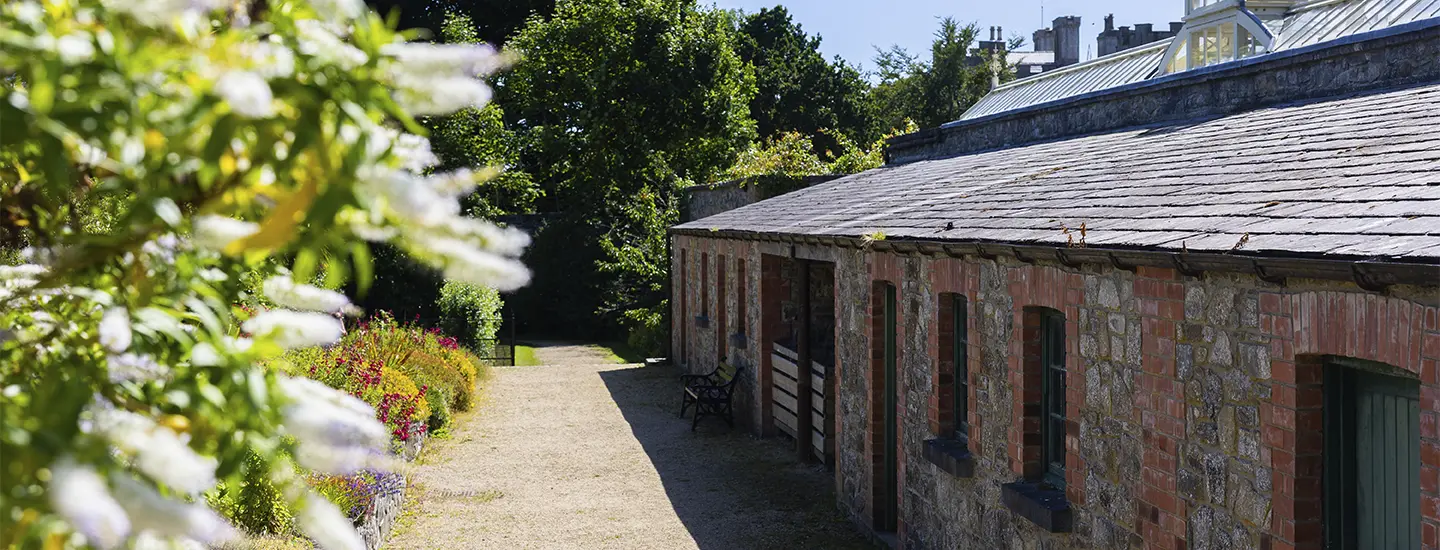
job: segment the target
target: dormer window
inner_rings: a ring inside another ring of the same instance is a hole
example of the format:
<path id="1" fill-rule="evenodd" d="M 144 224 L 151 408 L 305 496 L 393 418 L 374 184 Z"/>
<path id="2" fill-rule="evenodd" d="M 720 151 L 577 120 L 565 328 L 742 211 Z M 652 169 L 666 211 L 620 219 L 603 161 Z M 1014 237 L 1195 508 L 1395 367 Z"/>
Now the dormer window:
<path id="1" fill-rule="evenodd" d="M 1272 37 L 1270 32 L 1257 16 L 1236 0 L 1186 0 L 1187 13 L 1185 25 L 1172 43 L 1160 68 L 1160 74 L 1171 74 L 1236 60 L 1268 52 Z"/>

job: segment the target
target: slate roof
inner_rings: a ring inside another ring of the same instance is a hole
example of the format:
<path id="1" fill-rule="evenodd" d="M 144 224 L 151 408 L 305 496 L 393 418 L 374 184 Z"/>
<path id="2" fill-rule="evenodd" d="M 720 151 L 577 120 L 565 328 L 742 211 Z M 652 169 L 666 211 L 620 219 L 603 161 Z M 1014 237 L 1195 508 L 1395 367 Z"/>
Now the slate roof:
<path id="1" fill-rule="evenodd" d="M 880 231 L 888 238 L 1065 245 L 1080 240 L 1079 229 L 1084 224 L 1086 246 L 1175 250 L 1296 254 L 1325 257 L 1357 257 L 1435 263 L 1440 257 L 1440 82 L 1406 89 L 1267 108 L 1216 118 L 1130 129 L 878 168 L 678 226 L 678 230 L 721 230 L 798 235 L 862 237 Z"/>

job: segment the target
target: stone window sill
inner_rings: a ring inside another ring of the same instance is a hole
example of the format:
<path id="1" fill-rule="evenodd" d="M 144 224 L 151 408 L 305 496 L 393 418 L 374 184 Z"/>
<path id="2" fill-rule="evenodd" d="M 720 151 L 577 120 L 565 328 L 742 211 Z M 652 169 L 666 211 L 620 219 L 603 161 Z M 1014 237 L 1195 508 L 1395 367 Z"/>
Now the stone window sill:
<path id="1" fill-rule="evenodd" d="M 974 460 L 971 454 L 964 444 L 954 439 L 931 439 L 925 441 L 923 454 L 928 461 L 937 466 L 942 470 L 958 478 L 971 478 L 974 474 Z"/>
<path id="2" fill-rule="evenodd" d="M 1021 481 L 1001 485 L 1001 500 L 1006 508 L 1052 533 L 1072 531 L 1073 517 L 1071 508 L 1065 497 L 1064 491 L 1045 484 Z"/>
<path id="3" fill-rule="evenodd" d="M 703 315 L 699 315 L 695 317 L 695 323 L 697 327 L 702 328 L 709 328 L 710 320 L 708 316 Z"/>

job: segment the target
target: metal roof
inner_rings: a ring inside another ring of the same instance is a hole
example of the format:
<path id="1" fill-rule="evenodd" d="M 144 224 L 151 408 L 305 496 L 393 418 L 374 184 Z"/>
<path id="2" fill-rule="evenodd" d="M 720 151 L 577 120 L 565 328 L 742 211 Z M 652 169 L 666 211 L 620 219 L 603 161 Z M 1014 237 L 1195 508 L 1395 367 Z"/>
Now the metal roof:
<path id="1" fill-rule="evenodd" d="M 1309 3 L 1297 8 L 1286 16 L 1272 51 L 1281 51 L 1310 45 L 1342 37 L 1381 29 L 1396 25 L 1440 16 L 1440 0 L 1329 0 Z"/>
<path id="2" fill-rule="evenodd" d="M 997 88 L 974 105 L 957 122 L 967 121 L 1139 82 L 1153 77 L 1173 39 L 1167 39 L 1032 77 L 1014 81 Z M 1293 49 L 1411 22 L 1440 17 L 1440 0 L 1315 0 L 1297 5 L 1282 18 L 1264 22 L 1277 35 L 1270 47 L 1271 53 Z"/>
<path id="3" fill-rule="evenodd" d="M 1171 41 L 1168 39 L 1120 52 L 1025 79 L 1017 80 L 995 89 L 970 108 L 959 120 L 964 121 L 1136 82 L 1149 78 L 1154 72 Z"/>

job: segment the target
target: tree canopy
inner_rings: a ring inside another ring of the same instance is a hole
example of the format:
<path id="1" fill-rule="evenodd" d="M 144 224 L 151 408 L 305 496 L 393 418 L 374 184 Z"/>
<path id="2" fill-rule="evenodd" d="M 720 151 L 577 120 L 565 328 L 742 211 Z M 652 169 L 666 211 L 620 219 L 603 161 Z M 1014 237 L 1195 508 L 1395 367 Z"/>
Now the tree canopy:
<path id="1" fill-rule="evenodd" d="M 656 305 L 663 297 L 665 255 L 664 228 L 676 220 L 679 187 L 718 178 L 756 135 L 748 107 L 754 93 L 754 78 L 734 49 L 729 14 L 683 0 L 576 0 L 560 4 L 551 18 L 531 21 L 509 44 L 525 61 L 501 79 L 499 99 L 521 144 L 520 167 L 529 172 L 544 194 L 536 207 L 555 216 L 537 238 L 532 257 L 537 265 L 535 283 L 519 296 L 520 310 L 535 313 L 531 326 L 604 327 L 623 309 Z"/>
<path id="2" fill-rule="evenodd" d="M 867 141 L 876 137 L 877 129 L 865 100 L 870 87 L 858 70 L 840 58 L 828 62 L 820 52 L 821 37 L 807 35 L 782 5 L 744 16 L 739 25 L 736 48 L 741 57 L 755 69 L 757 92 L 749 106 L 761 140 L 775 138 L 787 132 L 795 132 L 814 137 L 822 151 L 832 150 L 839 143 L 828 132 L 837 132 L 852 140 Z"/>

